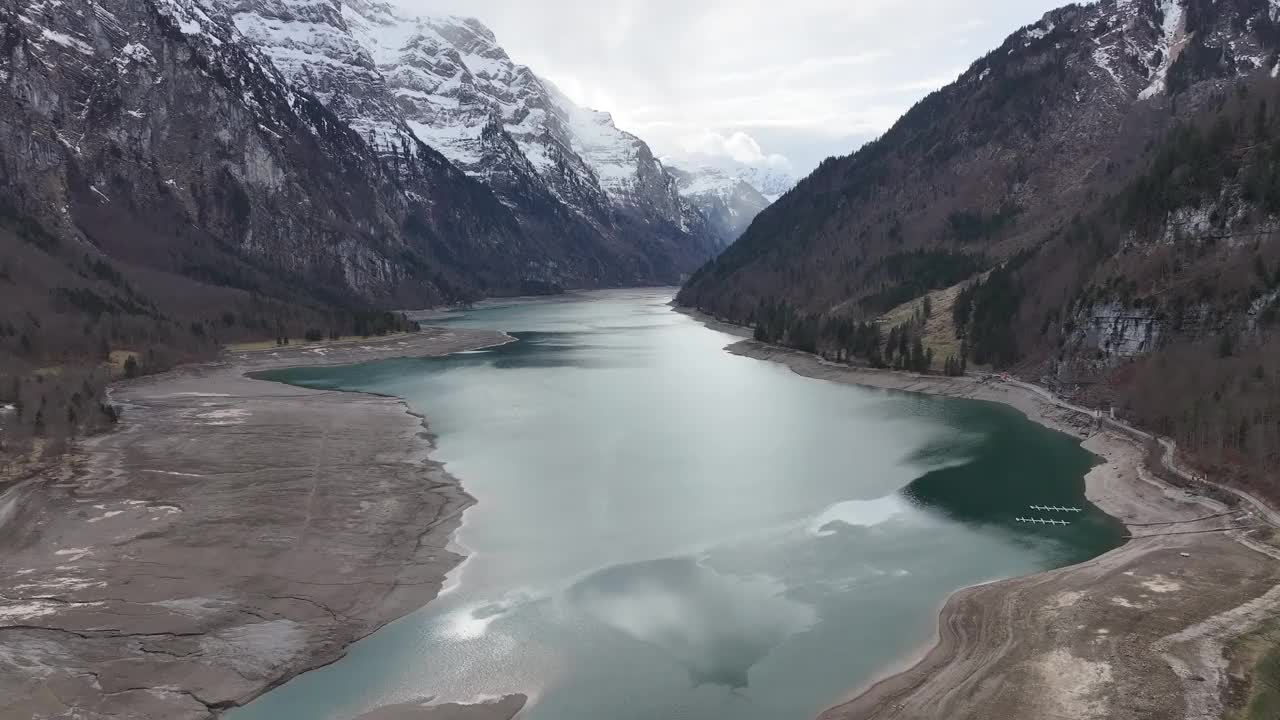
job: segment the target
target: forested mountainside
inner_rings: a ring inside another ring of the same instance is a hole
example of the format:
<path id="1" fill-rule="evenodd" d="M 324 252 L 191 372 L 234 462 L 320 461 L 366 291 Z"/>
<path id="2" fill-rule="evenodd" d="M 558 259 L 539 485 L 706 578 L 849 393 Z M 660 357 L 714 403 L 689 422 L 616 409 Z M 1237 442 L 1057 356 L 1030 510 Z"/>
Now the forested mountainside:
<path id="1" fill-rule="evenodd" d="M 469 301 L 485 296 L 555 292 L 566 288 L 675 283 L 718 249 L 700 213 L 680 201 L 661 164 L 616 169 L 619 194 L 606 193 L 596 171 L 566 146 L 550 165 L 576 164 L 589 206 L 572 206 L 548 181 L 520 181 L 520 172 L 547 172 L 517 157 L 484 177 L 454 164 L 417 134 L 424 128 L 399 90 L 408 80 L 391 81 L 345 24 L 353 9 L 337 2 L 260 4 L 276 11 L 254 26 L 241 4 L 197 0 L 0 0 L 0 423 L 74 429 L 99 419 L 105 360 L 136 351 L 133 368 L 154 369 L 211 353 L 228 340 L 378 332 L 404 324 L 385 310 Z M 513 147 L 500 118 L 483 122 L 480 142 Z M 452 47 L 438 49 L 445 61 L 463 62 L 473 57 Z M 405 34 L 405 47 L 423 52 L 427 39 Z M 637 140 L 628 146 L 641 160 L 648 149 Z M 272 31 L 298 30 L 297 38 L 281 40 Z M 652 198 L 637 187 L 671 189 Z"/>
<path id="2" fill-rule="evenodd" d="M 1270 0 L 1108 0 L 1054 10 L 972 65 L 956 82 L 922 100 L 883 136 L 849 156 L 830 159 L 757 218 L 737 244 L 701 269 L 680 293 L 679 301 L 736 322 L 754 324 L 761 339 L 875 363 L 956 372 L 976 364 L 1012 370 L 1175 437 L 1207 468 L 1232 471 L 1279 499 L 1280 489 L 1263 472 L 1280 452 L 1280 304 L 1280 79 L 1280 11 Z"/>

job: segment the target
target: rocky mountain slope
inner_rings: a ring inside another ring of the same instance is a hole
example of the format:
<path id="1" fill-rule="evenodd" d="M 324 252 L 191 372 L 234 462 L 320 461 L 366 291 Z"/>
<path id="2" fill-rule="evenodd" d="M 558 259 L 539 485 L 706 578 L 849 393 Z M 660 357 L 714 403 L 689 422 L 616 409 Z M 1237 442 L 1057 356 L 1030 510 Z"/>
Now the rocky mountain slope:
<path id="1" fill-rule="evenodd" d="M 698 208 L 707 219 L 715 233 L 725 240 L 726 246 L 735 240 L 744 232 L 751 222 L 770 202 L 753 186 L 741 178 L 717 168 L 700 168 L 686 170 L 667 162 L 667 169 L 675 176 L 680 194 Z"/>
<path id="2" fill-rule="evenodd" d="M 446 299 L 464 267 L 438 262 L 437 253 L 465 254 L 469 246 L 517 241 L 520 228 L 495 200 L 436 153 L 423 149 L 407 174 L 422 177 L 429 188 L 418 202 L 360 136 L 314 98 L 298 92 L 228 24 L 211 17 L 201 5 L 183 0 L 144 2 L 12 2 L 0 7 L 4 36 L 0 65 L 5 91 L 0 96 L 0 180 L 9 214 L 55 237 L 120 260 L 214 284 L 251 289 L 264 281 L 249 277 L 252 268 L 316 285 L 324 293 L 382 303 L 424 303 Z"/>
<path id="3" fill-rule="evenodd" d="M 713 231 L 724 240 L 726 246 L 737 239 L 763 209 L 793 187 L 796 182 L 792 174 L 767 157 L 763 162 L 746 162 L 725 156 L 715 156 L 702 153 L 691 153 L 682 155 L 662 157 L 662 162 L 676 179 L 680 193 L 702 212 L 711 224 Z"/>
<path id="4" fill-rule="evenodd" d="M 360 3 L 215 0 L 0 0 L 0 404 L 33 397 L 49 399 L 48 413 L 31 407 L 21 420 L 77 427 L 88 411 L 58 406 L 30 372 L 49 367 L 89 367 L 136 350 L 145 369 L 209 354 L 231 339 L 375 332 L 400 323 L 382 310 L 575 288 L 676 282 L 718 249 L 703 217 L 676 195 L 675 184 L 640 141 L 617 131 L 601 116 L 573 107 L 546 86 L 537 91 L 565 132 L 538 157 L 531 149 L 552 132 L 552 120 L 522 136 L 509 130 L 537 114 L 529 105 L 508 104 L 515 120 L 468 89 L 449 96 L 456 105 L 496 111 L 478 127 L 490 166 L 457 165 L 417 133 L 464 125 L 428 125 L 409 100 L 415 53 L 424 53 L 429 41 L 405 24 L 404 68 L 379 66 L 389 51 L 372 41 L 393 36 L 375 24 L 389 10 Z M 498 71 L 476 58 L 501 55 L 501 48 L 465 45 L 467 32 L 492 40 L 473 20 L 438 27 L 460 45 L 432 46 L 462 84 L 486 82 Z M 84 403 L 102 384 L 78 381 L 58 396 Z M 509 66 L 511 86 L 539 82 L 526 69 Z M 463 60 L 474 64 L 477 75 L 463 77 Z"/>
<path id="5" fill-rule="evenodd" d="M 681 301 L 738 322 L 753 323 L 765 339 L 906 368 L 927 364 L 927 347 L 915 346 L 931 312 L 951 313 L 964 358 L 935 357 L 933 368 L 952 370 L 973 363 L 1014 369 L 1178 438 L 1207 466 L 1237 469 L 1247 482 L 1266 483 L 1257 471 L 1280 450 L 1280 344 L 1275 337 L 1280 264 L 1275 175 L 1280 103 L 1280 8 L 1267 0 L 1107 0 L 1052 11 L 976 62 L 952 84 L 918 103 L 882 137 L 849 156 L 831 159 L 760 215 L 737 243 L 698 272 L 679 295 Z M 889 328 L 875 323 L 886 311 L 947 287 L 948 307 L 916 305 L 919 321 Z"/>
<path id="6" fill-rule="evenodd" d="M 757 214 L 795 185 L 795 179 L 785 170 L 768 161 L 759 163 L 743 162 L 730 157 L 701 154 L 662 157 L 662 162 L 676 178 L 680 193 L 701 210 L 711 223 L 714 230 L 729 243 L 737 239 L 746 229 Z"/>
<path id="7" fill-rule="evenodd" d="M 679 197 L 674 182 L 643 141 L 615 127 L 609 115 L 580 108 L 528 68 L 513 62 L 484 25 L 472 18 L 409 16 L 389 4 L 355 0 L 315 3 L 292 0 L 217 0 L 243 34 L 264 51 L 292 82 L 311 91 L 389 157 L 400 156 L 412 137 L 443 153 L 455 166 L 489 186 L 528 228 L 539 228 L 549 235 L 573 237 L 578 253 L 557 255 L 547 247 L 540 250 L 562 271 L 579 262 L 582 249 L 595 256 L 596 276 L 586 266 L 578 271 L 577 285 L 633 283 L 678 277 L 717 250 L 700 214 Z M 609 266 L 625 266 L 630 276 L 609 277 Z"/>
<path id="8" fill-rule="evenodd" d="M 463 165 L 464 173 L 417 135 L 420 130 L 439 143 L 444 121 L 430 128 L 412 108 L 404 86 L 415 67 L 388 67 L 389 81 L 375 61 L 391 52 L 372 43 L 393 34 L 373 22 L 386 18 L 387 7 L 329 2 L 154 0 L 130 4 L 94 0 L 22 2 L 9 0 L 1 7 L 5 50 L 0 62 L 4 182 L 8 214 L 129 261 L 219 284 L 241 270 L 211 270 L 199 253 L 220 252 L 233 264 L 260 264 L 334 293 L 378 304 L 419 304 L 555 287 L 672 281 L 715 250 L 699 214 L 679 199 L 674 183 L 642 142 L 613 128 L 605 116 L 578 109 L 516 65 L 508 70 L 536 85 L 545 110 L 508 104 L 523 119 L 477 127 L 488 143 L 511 150 L 507 164 L 478 169 L 441 142 Z M 442 26 L 412 21 L 423 32 L 435 27 L 461 44 L 463 31 L 493 40 L 477 22 L 451 20 Z M 405 27 L 404 53 L 422 52 L 426 38 Z M 553 108 L 556 120 L 534 130 L 530 118 Z M 451 46 L 435 48 L 445 62 L 465 56 Z M 492 44 L 465 58 L 506 54 Z M 163 260 L 150 251 L 157 242 L 171 248 Z M 522 121 L 530 130 L 522 136 L 507 132 Z M 544 147 L 535 138 L 563 131 Z"/>
<path id="9" fill-rule="evenodd" d="M 107 361 L 136 353 L 134 364 L 149 369 L 212 353 L 220 342 L 237 338 L 388 330 L 395 324 L 376 308 L 429 304 L 481 294 L 475 262 L 522 238 L 519 222 L 491 193 L 427 149 L 405 175 L 422 178 L 423 194 L 411 199 L 401 178 L 379 159 L 359 135 L 313 97 L 297 91 L 228 24 L 188 0 L 3 0 L 0 4 L 0 401 L 19 407 L 9 419 L 25 429 L 65 436 L 104 417 L 96 403 Z M 521 276 L 499 270 L 494 279 L 517 284 Z"/>

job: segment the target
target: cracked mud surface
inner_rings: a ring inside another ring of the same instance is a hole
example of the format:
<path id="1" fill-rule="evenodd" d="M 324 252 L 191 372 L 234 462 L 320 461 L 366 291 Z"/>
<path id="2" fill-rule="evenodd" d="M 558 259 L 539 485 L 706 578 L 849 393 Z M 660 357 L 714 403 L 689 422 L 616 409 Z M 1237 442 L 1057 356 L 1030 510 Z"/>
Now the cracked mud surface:
<path id="1" fill-rule="evenodd" d="M 422 422 L 395 399 L 361 394 L 315 391 L 246 378 L 243 373 L 298 365 L 341 364 L 392 357 L 439 355 L 506 342 L 500 333 L 426 330 L 418 335 L 344 345 L 236 353 L 221 361 L 121 384 L 112 395 L 125 412 L 118 430 L 83 442 L 71 460 L 76 471 L 62 477 L 37 477 L 0 489 L 0 603 L 0 718 L 203 718 L 247 701 L 299 673 L 337 659 L 349 644 L 431 600 L 459 558 L 445 549 L 462 512 L 472 501 L 428 454 L 433 444 Z"/>

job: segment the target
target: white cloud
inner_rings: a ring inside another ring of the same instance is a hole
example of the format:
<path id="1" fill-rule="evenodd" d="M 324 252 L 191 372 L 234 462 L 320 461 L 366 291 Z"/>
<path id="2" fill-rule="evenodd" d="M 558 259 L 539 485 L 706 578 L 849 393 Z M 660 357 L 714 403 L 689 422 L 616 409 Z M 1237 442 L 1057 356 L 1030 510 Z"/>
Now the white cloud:
<path id="1" fill-rule="evenodd" d="M 802 175 L 827 155 L 851 153 L 857 144 L 879 134 L 925 93 L 949 82 L 964 67 L 1002 42 L 1005 36 L 1066 0 L 786 0 L 595 0 L 393 0 L 410 11 L 425 14 L 455 13 L 478 17 L 493 30 L 512 57 L 552 81 L 579 103 L 611 112 L 619 126 L 641 135 L 659 155 L 683 152 L 692 145 L 725 157 L 788 158 Z"/>
<path id="2" fill-rule="evenodd" d="M 751 135 L 741 131 L 734 132 L 727 136 L 713 130 L 704 130 L 698 133 L 680 138 L 679 143 L 684 153 L 695 155 L 707 155 L 715 157 L 727 157 L 744 164 L 771 167 L 779 169 L 790 170 L 791 163 L 785 156 L 778 154 L 766 154 L 758 143 Z"/>

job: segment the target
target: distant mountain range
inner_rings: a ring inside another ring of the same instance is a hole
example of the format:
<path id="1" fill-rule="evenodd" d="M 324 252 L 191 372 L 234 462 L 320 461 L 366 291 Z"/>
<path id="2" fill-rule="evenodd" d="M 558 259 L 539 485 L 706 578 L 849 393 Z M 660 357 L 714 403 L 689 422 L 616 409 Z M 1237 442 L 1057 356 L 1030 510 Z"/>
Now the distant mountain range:
<path id="1" fill-rule="evenodd" d="M 670 168 L 675 167 L 685 173 L 703 177 L 702 183 L 716 185 L 744 182 L 755 190 L 769 203 L 774 202 L 796 185 L 797 180 L 788 167 L 783 167 L 769 159 L 764 159 L 758 162 L 745 162 L 725 156 L 692 153 L 680 155 L 663 156 L 662 161 Z"/>
<path id="2" fill-rule="evenodd" d="M 758 214 L 795 184 L 795 179 L 787 172 L 764 165 L 755 165 L 736 161 L 730 158 L 701 155 L 691 155 L 681 157 L 663 156 L 662 162 L 676 178 L 680 193 L 703 211 L 717 235 L 732 242 L 742 234 Z"/>

